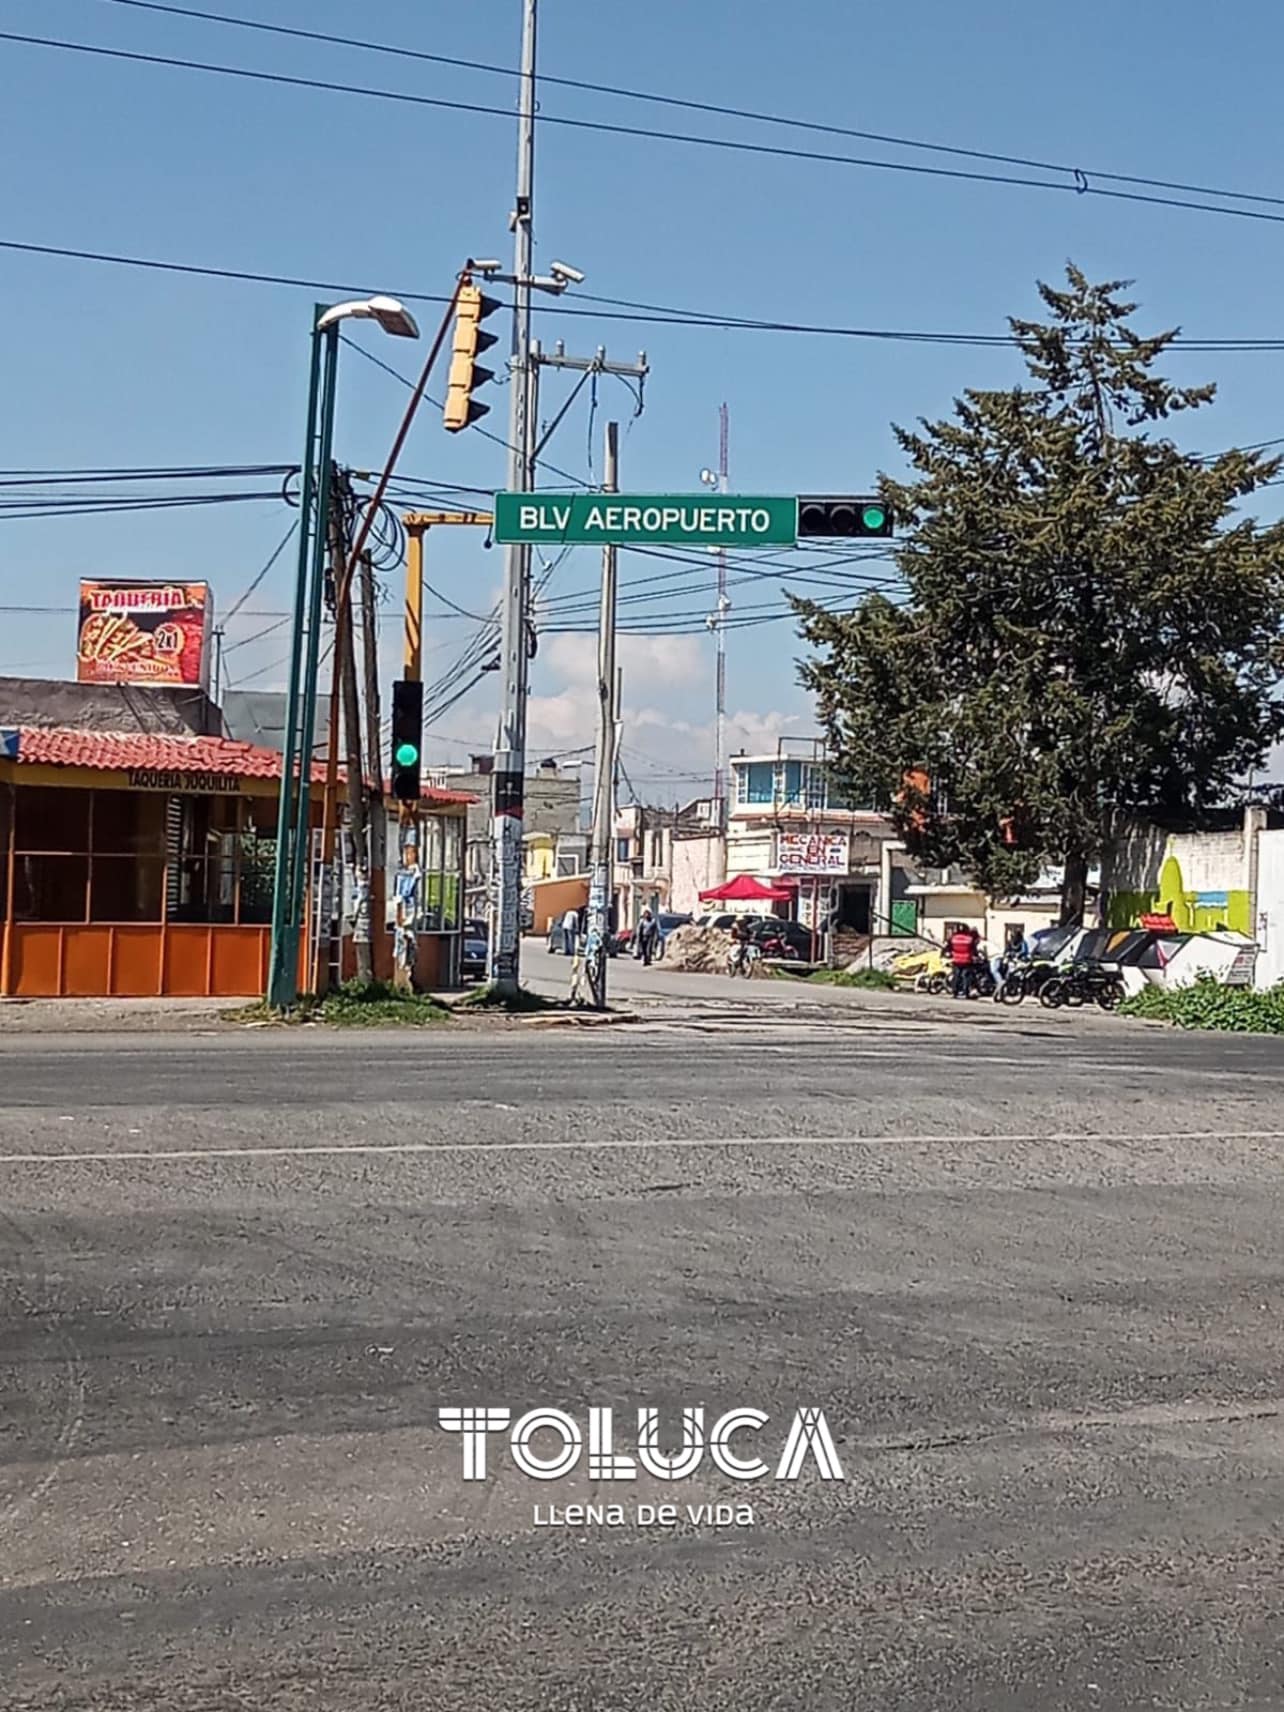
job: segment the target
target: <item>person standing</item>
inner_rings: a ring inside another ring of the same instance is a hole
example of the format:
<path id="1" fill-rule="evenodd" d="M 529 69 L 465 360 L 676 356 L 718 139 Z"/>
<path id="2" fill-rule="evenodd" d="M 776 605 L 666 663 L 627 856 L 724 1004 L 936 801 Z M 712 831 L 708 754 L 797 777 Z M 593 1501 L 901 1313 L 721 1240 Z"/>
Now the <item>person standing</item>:
<path id="1" fill-rule="evenodd" d="M 417 956 L 417 931 L 423 903 L 423 871 L 419 865 L 417 843 L 408 839 L 402 850 L 402 865 L 396 875 L 394 891 L 395 902 L 394 941 L 396 981 L 399 986 L 412 987 Z"/>
<path id="2" fill-rule="evenodd" d="M 643 912 L 637 931 L 640 958 L 644 966 L 650 966 L 656 949 L 659 937 L 659 924 L 650 910 L 646 908 Z"/>
<path id="3" fill-rule="evenodd" d="M 562 920 L 563 949 L 568 957 L 574 958 L 577 950 L 579 933 L 579 910 L 573 907 L 567 909 Z"/>
<path id="4" fill-rule="evenodd" d="M 979 936 L 976 930 L 958 922 L 952 930 L 947 941 L 948 958 L 952 968 L 952 997 L 966 999 L 972 997 L 973 968 Z"/>

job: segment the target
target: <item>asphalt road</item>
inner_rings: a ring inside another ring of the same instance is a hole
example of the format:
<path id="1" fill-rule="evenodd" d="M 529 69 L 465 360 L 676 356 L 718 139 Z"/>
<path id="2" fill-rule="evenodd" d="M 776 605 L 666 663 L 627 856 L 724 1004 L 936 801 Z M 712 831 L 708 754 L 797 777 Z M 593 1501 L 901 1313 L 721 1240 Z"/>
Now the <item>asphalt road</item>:
<path id="1" fill-rule="evenodd" d="M 1284 1043 L 1151 1033 L 957 1032 L 743 1036 L 674 1028 L 469 1035 L 0 1038 L 0 1707 L 86 1712 L 687 1709 L 691 1712 L 983 1712 L 1284 1707 L 1284 1332 Z M 633 1449 L 632 1410 L 657 1406 L 667 1446 L 681 1406 L 760 1408 L 767 1479 L 744 1484 L 704 1464 L 683 1482 L 532 1481 L 491 1437 L 487 1481 L 464 1481 L 460 1438 L 436 1425 L 439 1407 L 617 1409 L 616 1450 Z M 794 1409 L 823 1408 L 845 1478 L 773 1478 Z M 588 1500 L 623 1505 L 621 1524 L 539 1525 Z M 688 1518 L 686 1505 L 751 1505 L 752 1525 Z M 639 1505 L 677 1505 L 671 1527 L 637 1520 Z"/>

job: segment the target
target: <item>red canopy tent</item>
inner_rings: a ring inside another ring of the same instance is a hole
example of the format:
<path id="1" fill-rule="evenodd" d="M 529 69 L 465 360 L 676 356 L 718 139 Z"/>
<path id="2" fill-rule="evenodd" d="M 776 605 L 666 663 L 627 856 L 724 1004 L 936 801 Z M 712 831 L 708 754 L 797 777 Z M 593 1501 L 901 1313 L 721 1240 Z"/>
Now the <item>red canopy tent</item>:
<path id="1" fill-rule="evenodd" d="M 794 895 L 793 889 L 782 885 L 766 885 L 751 875 L 739 875 L 720 886 L 699 892 L 700 901 L 761 901 L 784 902 L 790 901 Z"/>

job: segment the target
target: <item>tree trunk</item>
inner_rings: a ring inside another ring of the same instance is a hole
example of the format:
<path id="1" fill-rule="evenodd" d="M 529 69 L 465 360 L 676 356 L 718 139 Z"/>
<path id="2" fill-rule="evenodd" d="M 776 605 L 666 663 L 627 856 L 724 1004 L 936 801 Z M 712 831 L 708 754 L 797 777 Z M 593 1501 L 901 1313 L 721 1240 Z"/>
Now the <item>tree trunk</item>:
<path id="1" fill-rule="evenodd" d="M 1059 926 L 1083 926 L 1087 903 L 1088 859 L 1080 851 L 1068 851 L 1064 858 L 1064 876 Z"/>

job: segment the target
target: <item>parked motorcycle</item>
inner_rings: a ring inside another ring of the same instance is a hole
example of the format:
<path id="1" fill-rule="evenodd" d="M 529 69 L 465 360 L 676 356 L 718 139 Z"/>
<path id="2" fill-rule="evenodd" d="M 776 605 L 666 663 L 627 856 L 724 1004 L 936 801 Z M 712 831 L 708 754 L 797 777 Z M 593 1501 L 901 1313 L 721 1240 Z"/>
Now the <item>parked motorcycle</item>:
<path id="1" fill-rule="evenodd" d="M 1090 960 L 1068 965 L 1048 979 L 1040 991 L 1040 1002 L 1049 1009 L 1056 1009 L 1065 1006 L 1076 1008 L 1093 1001 L 1104 1011 L 1116 1010 L 1125 997 L 1125 988 L 1116 965 Z"/>
<path id="2" fill-rule="evenodd" d="M 1046 983 L 1058 973 L 1058 966 L 1048 959 L 1015 960 L 1003 970 L 1003 979 L 994 996 L 999 1003 L 1018 1006 L 1027 997 L 1038 997 Z"/>

